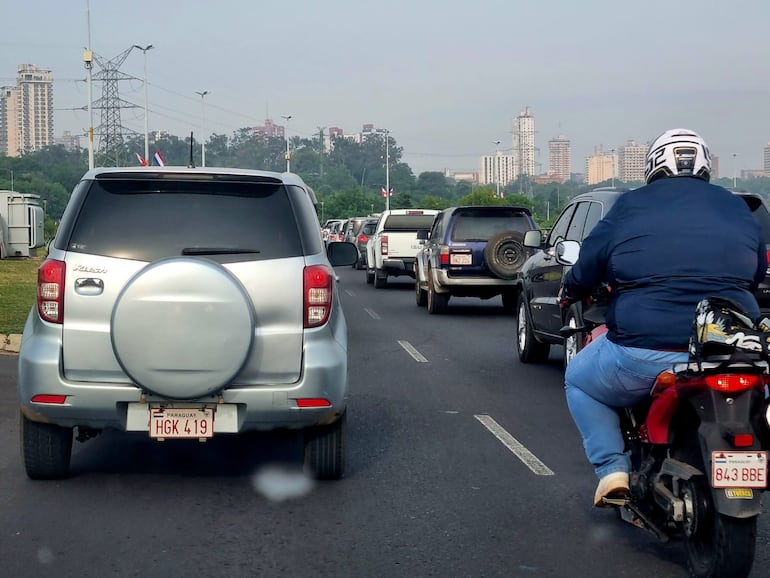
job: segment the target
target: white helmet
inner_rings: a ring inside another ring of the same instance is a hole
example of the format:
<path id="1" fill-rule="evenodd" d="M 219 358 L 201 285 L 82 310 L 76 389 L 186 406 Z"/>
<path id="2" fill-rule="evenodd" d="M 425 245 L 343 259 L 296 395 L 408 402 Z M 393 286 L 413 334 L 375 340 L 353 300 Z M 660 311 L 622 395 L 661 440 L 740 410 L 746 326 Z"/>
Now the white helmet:
<path id="1" fill-rule="evenodd" d="M 645 181 L 649 183 L 661 177 L 671 177 L 682 176 L 697 177 L 709 182 L 711 171 L 711 156 L 707 144 L 696 132 L 686 129 L 671 129 L 658 136 L 651 145 L 646 158 Z"/>

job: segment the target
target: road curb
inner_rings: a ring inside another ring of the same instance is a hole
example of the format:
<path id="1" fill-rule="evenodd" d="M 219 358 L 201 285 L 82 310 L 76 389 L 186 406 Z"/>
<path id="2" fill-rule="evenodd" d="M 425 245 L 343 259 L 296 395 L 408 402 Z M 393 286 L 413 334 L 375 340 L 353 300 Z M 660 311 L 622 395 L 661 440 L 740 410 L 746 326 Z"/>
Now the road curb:
<path id="1" fill-rule="evenodd" d="M 21 341 L 21 334 L 0 334 L 0 352 L 7 353 L 18 354 L 20 349 Z"/>

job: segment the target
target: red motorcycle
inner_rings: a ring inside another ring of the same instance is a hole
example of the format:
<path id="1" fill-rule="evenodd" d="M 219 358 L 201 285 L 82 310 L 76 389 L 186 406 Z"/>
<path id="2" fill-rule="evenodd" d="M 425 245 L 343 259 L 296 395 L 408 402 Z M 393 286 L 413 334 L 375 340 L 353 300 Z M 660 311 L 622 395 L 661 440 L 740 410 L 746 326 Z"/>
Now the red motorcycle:
<path id="1" fill-rule="evenodd" d="M 630 494 L 624 499 L 604 499 L 607 505 L 616 506 L 621 519 L 650 532 L 662 542 L 683 541 L 691 575 L 697 577 L 746 577 L 753 566 L 762 493 L 768 488 L 768 449 L 770 445 L 770 324 L 758 327 L 733 304 L 718 298 L 702 300 L 696 311 L 689 361 L 675 366 L 659 375 L 647 401 L 633 408 L 618 408 L 627 451 L 631 454 Z M 580 336 L 584 347 L 606 329 L 602 318 L 606 299 L 596 294 L 581 304 L 583 324 L 562 327 L 563 336 Z M 561 251 L 557 250 L 557 260 L 568 265 L 576 263 L 579 244 L 566 240 Z"/>

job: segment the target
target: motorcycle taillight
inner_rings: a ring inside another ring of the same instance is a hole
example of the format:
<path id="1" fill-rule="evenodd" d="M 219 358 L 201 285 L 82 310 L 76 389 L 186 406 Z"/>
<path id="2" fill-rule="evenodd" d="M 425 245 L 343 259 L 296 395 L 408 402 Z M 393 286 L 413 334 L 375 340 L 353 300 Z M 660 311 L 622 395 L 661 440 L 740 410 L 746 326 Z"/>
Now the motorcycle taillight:
<path id="1" fill-rule="evenodd" d="M 718 375 L 711 375 L 705 376 L 704 380 L 707 386 L 714 390 L 729 393 L 735 393 L 758 387 L 762 385 L 762 379 L 760 375 L 752 374 L 720 374 Z"/>

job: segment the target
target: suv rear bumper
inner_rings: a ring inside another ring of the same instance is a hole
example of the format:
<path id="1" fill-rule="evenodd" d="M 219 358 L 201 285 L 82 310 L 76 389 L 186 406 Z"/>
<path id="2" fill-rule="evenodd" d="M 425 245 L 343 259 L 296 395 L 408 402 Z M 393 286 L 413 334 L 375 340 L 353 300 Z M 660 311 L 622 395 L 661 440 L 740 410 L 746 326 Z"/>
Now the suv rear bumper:
<path id="1" fill-rule="evenodd" d="M 455 277 L 450 277 L 447 270 L 442 269 L 432 269 L 434 277 L 434 286 L 438 292 L 443 292 L 448 291 L 454 288 L 465 287 L 483 288 L 487 287 L 492 288 L 496 288 L 515 287 L 517 283 L 516 280 L 507 280 L 489 276 L 469 277 L 471 276 Z"/>
<path id="2" fill-rule="evenodd" d="M 347 355 L 344 345 L 328 337 L 315 341 L 311 338 L 306 341 L 303 358 L 303 369 L 300 379 L 294 384 L 235 386 L 223 390 L 220 394 L 193 400 L 168 400 L 149 393 L 144 394 L 140 388 L 127 383 L 103 383 L 70 381 L 62 375 L 61 343 L 55 336 L 58 331 L 52 330 L 24 338 L 19 352 L 18 391 L 22 413 L 31 421 L 46 422 L 66 427 L 80 426 L 97 429 L 113 429 L 123 431 L 136 431 L 136 419 L 128 420 L 129 404 L 173 402 L 178 407 L 197 407 L 204 405 L 234 404 L 221 414 L 228 415 L 230 425 L 222 429 L 218 428 L 215 415 L 215 431 L 242 432 L 253 430 L 297 429 L 334 422 L 344 411 L 348 400 Z M 323 407 L 298 408 L 297 398 L 320 398 L 328 400 L 331 405 Z M 33 397 L 40 394 L 66 396 L 65 404 L 30 402 Z M 140 427 L 138 431 L 149 431 L 149 422 L 146 429 Z"/>

